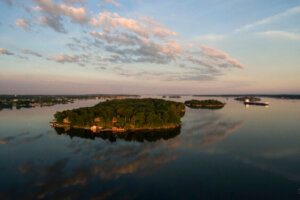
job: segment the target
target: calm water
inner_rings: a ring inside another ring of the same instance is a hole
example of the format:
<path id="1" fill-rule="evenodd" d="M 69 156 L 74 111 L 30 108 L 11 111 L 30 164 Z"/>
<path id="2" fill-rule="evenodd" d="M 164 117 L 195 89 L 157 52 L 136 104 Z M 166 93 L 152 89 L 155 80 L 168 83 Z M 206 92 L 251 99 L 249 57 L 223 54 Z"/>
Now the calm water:
<path id="1" fill-rule="evenodd" d="M 78 132 L 66 132 L 54 129 L 49 126 L 55 112 L 61 110 L 84 106 L 91 106 L 99 102 L 95 100 L 81 101 L 66 105 L 58 105 L 51 107 L 15 110 L 0 110 L 0 199 L 201 199 L 300 199 L 300 101 L 273 99 L 264 98 L 263 101 L 269 101 L 271 106 L 268 108 L 257 106 L 246 108 L 243 104 L 232 99 L 217 98 L 227 103 L 223 109 L 217 110 L 197 110 L 187 108 L 181 129 L 165 132 L 131 133 L 114 137 L 110 134 L 100 135 Z M 180 99 L 172 99 L 178 101 L 183 101 L 192 97 L 185 97 Z"/>

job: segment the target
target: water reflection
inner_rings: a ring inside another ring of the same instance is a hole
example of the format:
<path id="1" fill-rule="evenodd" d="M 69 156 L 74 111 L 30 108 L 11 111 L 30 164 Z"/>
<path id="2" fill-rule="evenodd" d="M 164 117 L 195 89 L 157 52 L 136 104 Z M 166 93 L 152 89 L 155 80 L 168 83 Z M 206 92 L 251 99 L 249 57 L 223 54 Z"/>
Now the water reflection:
<path id="1" fill-rule="evenodd" d="M 161 139 L 166 140 L 173 138 L 179 135 L 181 127 L 179 127 L 174 129 L 166 130 L 168 129 L 163 130 L 141 131 L 129 132 L 131 131 L 118 133 L 119 132 L 104 132 L 98 133 L 96 134 L 89 130 L 79 129 L 70 129 L 68 130 L 63 128 L 55 127 L 54 129 L 58 135 L 66 134 L 70 136 L 70 138 L 77 137 L 94 140 L 96 138 L 100 138 L 104 140 L 108 140 L 112 142 L 116 142 L 118 138 L 127 141 L 133 141 L 142 142 L 146 141 L 150 142 L 154 142 Z"/>
<path id="2" fill-rule="evenodd" d="M 144 199 L 177 199 L 210 199 L 225 195 L 225 199 L 245 199 L 249 193 L 249 184 L 254 185 L 251 194 L 252 199 L 260 199 L 254 197 L 274 197 L 278 199 L 296 199 L 291 197 L 296 191 L 296 186 L 300 182 L 299 159 L 299 134 L 294 134 L 299 127 L 294 119 L 298 119 L 294 103 L 290 108 L 289 115 L 284 115 L 287 111 L 278 112 L 275 102 L 268 111 L 257 107 L 247 110 L 240 104 L 230 102 L 221 110 L 196 110 L 188 109 L 183 119 L 182 128 L 175 130 L 167 130 L 160 132 L 103 133 L 95 134 L 88 131 L 78 130 L 50 129 L 47 122 L 52 119 L 52 113 L 48 114 L 49 118 L 33 117 L 30 126 L 22 126 L 14 128 L 9 127 L 1 129 L 3 133 L 0 138 L 2 150 L 0 152 L 3 163 L 0 169 L 4 172 L 0 176 L 1 180 L 0 199 L 123 199 L 127 198 Z M 19 117 L 13 124 L 24 124 L 27 118 Z M 2 128 L 6 124 L 2 122 Z"/>

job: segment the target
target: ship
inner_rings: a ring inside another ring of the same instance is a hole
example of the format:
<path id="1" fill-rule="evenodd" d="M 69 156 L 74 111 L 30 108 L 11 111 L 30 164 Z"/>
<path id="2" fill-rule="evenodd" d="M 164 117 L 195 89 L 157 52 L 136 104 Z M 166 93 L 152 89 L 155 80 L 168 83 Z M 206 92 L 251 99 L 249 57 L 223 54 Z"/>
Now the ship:
<path id="1" fill-rule="evenodd" d="M 269 102 L 264 102 L 250 101 L 249 99 L 245 99 L 244 104 L 247 105 L 258 105 L 265 106 L 269 106 Z"/>

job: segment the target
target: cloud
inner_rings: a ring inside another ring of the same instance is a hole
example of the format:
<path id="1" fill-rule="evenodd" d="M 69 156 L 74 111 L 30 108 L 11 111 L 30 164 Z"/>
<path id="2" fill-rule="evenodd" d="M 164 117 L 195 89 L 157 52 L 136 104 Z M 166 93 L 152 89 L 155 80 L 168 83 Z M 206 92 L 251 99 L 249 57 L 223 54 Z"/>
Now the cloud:
<path id="1" fill-rule="evenodd" d="M 96 32 L 92 32 L 91 34 L 107 43 L 104 47 L 106 51 L 112 54 L 104 60 L 109 61 L 115 63 L 119 62 L 120 63 L 148 62 L 150 63 L 165 64 L 170 62 L 175 59 L 174 55 L 180 52 L 181 49 L 175 44 L 169 43 L 162 45 L 159 43 L 153 41 L 153 40 L 135 36 L 126 33 L 108 34 Z M 99 48 L 103 48 L 102 46 Z"/>
<path id="2" fill-rule="evenodd" d="M 86 4 L 85 0 L 62 0 L 63 2 L 67 4 L 72 4 L 70 5 L 75 4 L 79 4 L 83 6 Z"/>
<path id="3" fill-rule="evenodd" d="M 122 5 L 117 2 L 113 0 L 101 0 L 101 1 L 106 3 L 110 3 L 118 7 L 119 7 Z"/>
<path id="4" fill-rule="evenodd" d="M 255 27 L 271 23 L 281 20 L 282 18 L 297 14 L 299 14 L 300 12 L 300 6 L 298 6 L 289 9 L 281 13 L 268 17 L 269 18 L 262 19 L 250 24 L 248 24 L 242 27 L 235 30 L 235 32 L 240 32 L 249 30 L 255 28 Z"/>
<path id="5" fill-rule="evenodd" d="M 127 33 L 109 34 L 102 33 L 100 32 L 92 31 L 91 34 L 92 35 L 110 44 L 114 44 L 123 45 L 133 46 L 137 45 L 142 41 L 137 36 L 128 34 Z"/>
<path id="6" fill-rule="evenodd" d="M 31 6 L 32 10 L 39 12 L 42 11 L 42 8 L 38 6 L 32 6 L 32 8 Z"/>
<path id="7" fill-rule="evenodd" d="M 209 47 L 205 45 L 200 45 L 200 46 L 202 49 L 202 55 L 206 56 L 210 58 L 216 59 L 220 59 L 221 63 L 220 61 L 219 64 L 216 60 L 215 64 L 217 64 L 222 67 L 231 67 L 231 66 L 239 68 L 245 68 L 245 66 L 237 61 L 237 60 L 230 57 L 229 56 L 229 55 L 217 49 L 210 47 Z M 223 61 L 225 61 L 226 62 L 221 62 Z"/>
<path id="8" fill-rule="evenodd" d="M 188 50 L 184 48 L 185 46 L 171 40 L 164 40 L 160 42 L 157 42 L 149 38 L 145 38 L 140 36 L 117 31 L 115 32 L 100 32 L 92 31 L 91 35 L 100 40 L 101 43 L 97 43 L 96 47 L 111 53 L 110 56 L 102 57 L 101 62 L 112 63 L 118 63 L 122 64 L 127 63 L 137 63 L 142 62 L 156 64 L 178 63 L 178 66 L 184 66 L 184 72 L 176 73 L 170 71 L 142 70 L 112 70 L 116 73 L 122 76 L 129 77 L 133 77 L 147 79 L 157 79 L 165 81 L 189 81 L 187 80 L 196 81 L 205 81 L 214 80 L 216 76 L 220 76 L 224 74 L 220 69 L 231 68 L 245 68 L 242 64 L 235 59 L 231 58 L 228 54 L 214 48 L 203 45 L 191 45 Z M 186 64 L 185 62 L 193 63 L 191 64 Z M 197 50 L 200 46 L 201 51 Z"/>
<path id="9" fill-rule="evenodd" d="M 23 59 L 28 59 L 28 57 L 19 55 L 16 55 L 16 57 Z"/>
<path id="10" fill-rule="evenodd" d="M 15 25 L 21 27 L 25 30 L 30 30 L 31 26 L 30 24 L 27 20 L 20 18 L 19 20 L 18 18 L 15 22 Z"/>
<path id="11" fill-rule="evenodd" d="M 0 139 L 0 144 L 5 144 L 15 139 L 15 137 L 11 136 L 8 137 Z"/>
<path id="12" fill-rule="evenodd" d="M 198 41 L 217 41 L 225 39 L 227 36 L 225 35 L 212 34 L 208 34 L 206 35 L 202 35 L 195 37 L 195 39 L 193 40 Z"/>
<path id="13" fill-rule="evenodd" d="M 38 5 L 34 7 L 31 8 L 34 10 L 40 12 L 43 16 L 40 17 L 38 21 L 42 23 L 42 24 L 50 27 L 54 29 L 55 31 L 65 33 L 66 31 L 62 23 L 63 19 L 63 17 L 69 17 L 73 23 L 81 24 L 81 25 L 85 24 L 89 21 L 85 8 L 81 7 L 78 8 L 70 6 L 63 4 L 58 5 L 50 0 L 32 0 Z"/>
<path id="14" fill-rule="evenodd" d="M 59 63 L 72 63 L 80 66 L 93 65 L 98 65 L 103 67 L 99 69 L 110 71 L 119 75 L 127 77 L 141 77 L 154 79 L 157 78 L 164 81 L 197 81 L 206 81 L 215 79 L 215 77 L 223 75 L 226 68 L 245 68 L 238 60 L 232 58 L 226 53 L 211 47 L 197 44 L 187 45 L 182 37 L 174 31 L 167 28 L 162 24 L 158 22 L 151 17 L 143 16 L 139 16 L 136 18 L 123 17 L 116 13 L 104 11 L 97 14 L 90 18 L 87 14 L 85 7 L 73 7 L 74 4 L 80 4 L 85 5 L 83 1 L 77 0 L 62 0 L 58 1 L 50 0 L 31 0 L 37 4 L 30 8 L 38 13 L 39 17 L 38 22 L 45 26 L 48 26 L 58 32 L 66 33 L 67 32 L 63 23 L 68 19 L 73 23 L 84 25 L 89 22 L 96 29 L 90 31 L 90 34 L 80 38 L 76 38 L 66 44 L 69 50 L 73 51 L 73 53 L 63 53 L 46 58 Z M 144 67 L 137 69 L 128 71 L 124 70 L 115 70 L 108 66 L 115 64 L 122 64 L 133 65 L 138 63 L 146 63 L 151 64 L 152 69 L 148 70 Z M 211 35 L 198 36 L 208 40 L 216 40 L 224 38 L 226 36 L 210 34 Z M 173 70 L 162 70 L 158 71 L 152 67 L 156 67 L 160 68 L 167 64 L 175 66 Z M 23 53 L 31 54 L 37 56 L 41 55 L 27 49 L 22 49 Z M 113 3 L 113 1 L 106 0 L 105 2 Z M 100 27 L 102 31 L 96 30 Z M 185 67 L 179 68 L 180 65 Z M 177 66 L 180 70 L 176 69 Z"/>
<path id="15" fill-rule="evenodd" d="M 0 49 L 0 53 L 7 55 L 14 55 L 14 53 L 8 51 L 8 50 L 1 48 Z"/>
<path id="16" fill-rule="evenodd" d="M 75 55 L 76 54 L 68 55 L 66 54 L 62 54 L 54 57 L 47 58 L 50 60 L 52 60 L 63 64 L 66 63 L 75 63 L 79 65 L 80 66 L 85 66 L 85 64 L 89 63 L 89 55 L 85 54 Z"/>
<path id="17" fill-rule="evenodd" d="M 153 19 L 153 18 L 145 16 L 140 16 L 139 19 L 145 22 L 149 25 L 150 32 L 157 37 L 162 38 L 160 39 L 165 39 L 165 38 L 170 36 L 174 37 L 178 37 L 179 35 L 175 32 L 165 28 L 164 25 L 161 24 Z"/>
<path id="18" fill-rule="evenodd" d="M 11 6 L 12 5 L 12 1 L 10 0 L 3 0 L 7 5 Z"/>
<path id="19" fill-rule="evenodd" d="M 30 54 L 38 57 L 42 57 L 42 55 L 38 53 L 31 50 L 25 48 L 21 48 L 21 51 L 26 54 Z"/>
<path id="20" fill-rule="evenodd" d="M 101 26 L 104 31 L 107 32 L 119 30 L 121 28 L 122 28 L 128 31 L 133 32 L 143 37 L 148 38 L 153 35 L 159 38 L 164 39 L 167 37 L 178 37 L 178 34 L 175 32 L 165 28 L 163 25 L 157 22 L 153 19 L 148 17 L 139 17 L 140 21 L 133 19 L 128 18 L 120 17 L 118 13 L 103 12 L 98 14 L 98 18 L 91 18 L 90 23 L 94 26 Z"/>
<path id="21" fill-rule="evenodd" d="M 129 31 L 132 31 L 139 35 L 148 38 L 149 36 L 149 32 L 148 34 L 147 28 L 144 24 L 133 19 L 128 18 L 130 19 L 124 18 L 119 16 L 118 13 L 102 12 L 103 13 L 99 13 L 98 18 L 99 19 L 93 18 L 91 20 L 92 25 L 96 26 L 100 26 L 102 27 L 104 31 L 109 32 L 113 30 L 117 30 L 120 28 L 122 28 Z"/>
<path id="22" fill-rule="evenodd" d="M 138 17 L 140 21 L 120 17 L 117 13 L 103 12 L 98 14 L 98 18 L 91 18 L 91 24 L 102 27 L 104 32 L 91 31 L 91 35 L 101 40 L 101 44 L 99 47 L 112 54 L 105 58 L 105 61 L 113 63 L 127 63 L 146 62 L 158 64 L 165 64 L 177 61 L 177 62 L 188 61 L 199 66 L 210 68 L 226 68 L 231 67 L 244 68 L 244 66 L 235 59 L 231 58 L 228 54 L 213 48 L 204 45 L 200 46 L 203 52 L 197 53 L 192 49 L 193 45 L 191 46 L 191 50 L 186 50 L 183 45 L 173 40 L 170 40 L 170 37 L 178 37 L 178 33 L 167 29 L 161 24 L 156 21 L 152 18 L 143 16 Z M 216 69 L 210 69 L 205 72 L 212 72 L 216 75 L 220 75 L 222 73 L 215 73 Z M 207 78 L 207 74 L 199 77 L 199 79 L 211 79 L 211 77 Z M 163 40 L 159 41 L 152 39 L 152 35 Z M 197 54 L 197 59 L 193 57 L 193 54 Z M 188 69 L 195 69 L 193 66 Z M 218 36 L 210 36 L 214 38 Z M 198 79 L 188 75 L 194 79 Z M 199 44 L 194 46 L 199 47 Z"/>
<path id="23" fill-rule="evenodd" d="M 256 35 L 266 38 L 279 39 L 294 40 L 298 40 L 296 41 L 300 40 L 300 34 L 289 32 L 276 30 L 272 30 L 272 31 L 259 32 L 255 33 Z"/>
<path id="24" fill-rule="evenodd" d="M 61 20 L 62 19 L 58 16 L 53 16 L 49 17 L 43 16 L 39 18 L 38 21 L 41 22 L 42 25 L 51 27 L 53 29 L 58 32 L 65 33 L 67 32 L 64 27 L 62 23 L 60 22 Z"/>

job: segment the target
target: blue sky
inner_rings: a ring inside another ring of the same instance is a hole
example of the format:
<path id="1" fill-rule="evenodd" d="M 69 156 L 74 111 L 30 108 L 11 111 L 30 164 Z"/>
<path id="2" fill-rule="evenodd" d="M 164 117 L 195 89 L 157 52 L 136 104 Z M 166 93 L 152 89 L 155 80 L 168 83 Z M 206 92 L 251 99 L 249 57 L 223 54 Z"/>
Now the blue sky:
<path id="1" fill-rule="evenodd" d="M 171 1 L 151 0 L 97 0 L 93 1 L 81 0 L 0 0 L 0 93 L 19 94 L 102 93 L 128 93 L 151 94 L 171 93 L 192 94 L 264 93 L 300 93 L 300 0 L 275 0 L 269 1 L 249 0 Z"/>

